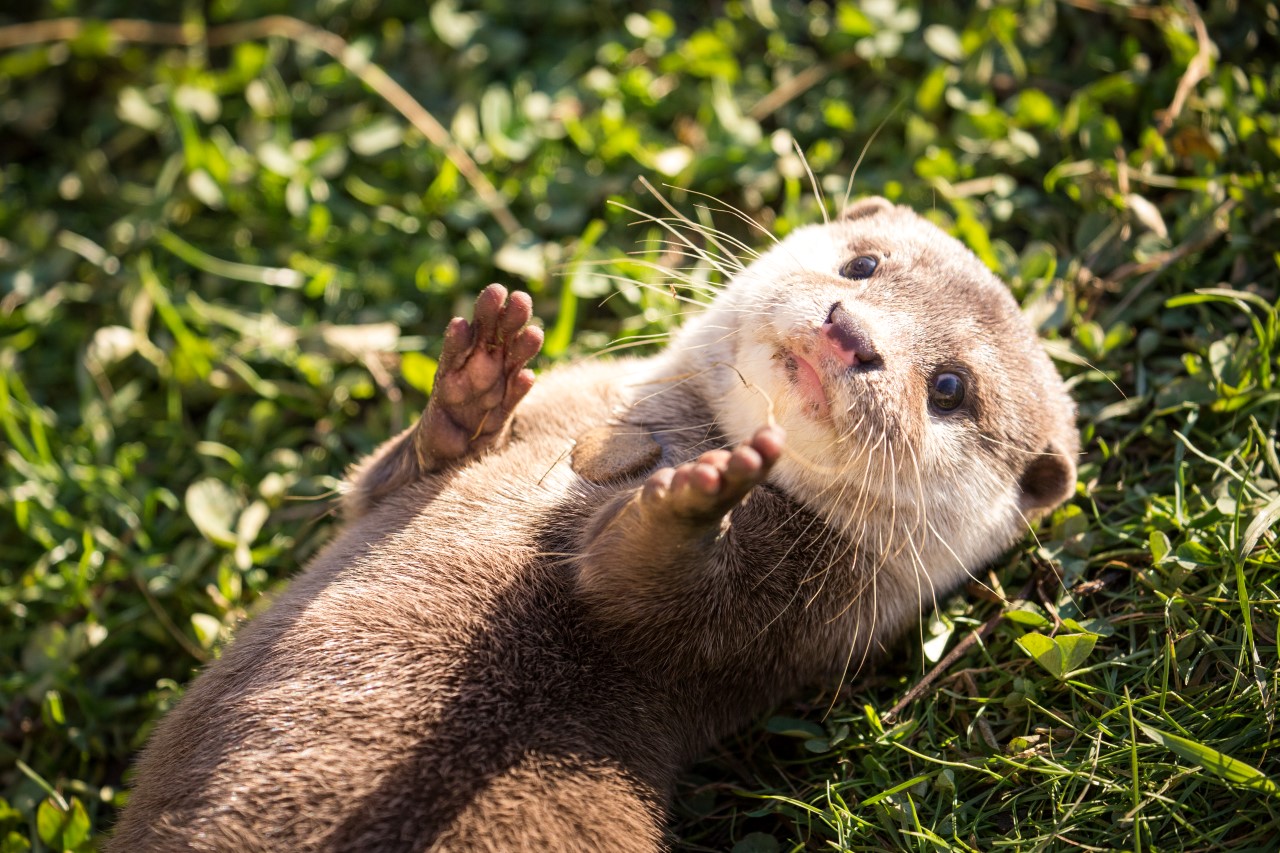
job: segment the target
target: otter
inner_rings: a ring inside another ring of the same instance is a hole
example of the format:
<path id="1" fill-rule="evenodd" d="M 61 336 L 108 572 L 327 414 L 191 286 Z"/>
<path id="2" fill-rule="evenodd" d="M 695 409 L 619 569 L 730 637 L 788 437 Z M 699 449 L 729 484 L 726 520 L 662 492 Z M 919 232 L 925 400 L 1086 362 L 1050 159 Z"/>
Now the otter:
<path id="1" fill-rule="evenodd" d="M 534 377 L 527 365 L 542 343 L 528 296 L 493 284 L 479 295 L 472 320 L 453 319 L 446 331 L 434 392 L 419 422 L 353 469 L 343 530 L 266 611 L 250 620 L 157 728 L 138 762 L 134 787 L 109 851 L 659 850 L 667 846 L 665 814 L 677 772 L 720 738 L 748 724 L 805 685 L 837 682 L 1074 492 L 1078 439 L 1065 386 L 1006 287 L 968 249 L 908 208 L 871 197 L 855 202 L 833 221 L 798 229 L 748 264 L 653 357 L 575 362 Z"/>

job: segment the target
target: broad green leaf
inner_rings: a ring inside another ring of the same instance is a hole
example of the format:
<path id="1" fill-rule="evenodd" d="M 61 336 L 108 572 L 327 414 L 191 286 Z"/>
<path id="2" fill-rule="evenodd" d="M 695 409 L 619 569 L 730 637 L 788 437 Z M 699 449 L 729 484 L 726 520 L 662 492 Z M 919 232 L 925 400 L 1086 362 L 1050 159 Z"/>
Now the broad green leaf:
<path id="1" fill-rule="evenodd" d="M 694 159 L 694 152 L 686 146 L 672 146 L 653 155 L 652 160 L 653 167 L 664 175 L 674 178 L 680 174 Z"/>
<path id="2" fill-rule="evenodd" d="M 1158 208 L 1144 197 L 1136 193 L 1131 193 L 1123 197 L 1128 208 L 1143 226 L 1163 238 L 1168 238 L 1169 234 L 1168 229 Z"/>
<path id="3" fill-rule="evenodd" d="M 185 496 L 185 507 L 188 514 L 201 533 L 213 543 L 227 547 L 233 547 L 237 541 L 232 529 L 241 505 L 240 499 L 223 481 L 213 478 L 206 478 L 193 483 L 187 490 Z"/>
<path id="4" fill-rule="evenodd" d="M 1079 620 L 1065 616 L 1062 621 L 1063 626 L 1073 633 L 1089 634 L 1107 637 L 1113 636 L 1116 630 L 1105 618 L 1098 618 Z"/>
<path id="5" fill-rule="evenodd" d="M 778 29 L 780 23 L 778 18 L 772 7 L 770 0 L 749 0 L 748 6 L 753 16 L 765 29 L 772 30 Z"/>
<path id="6" fill-rule="evenodd" d="M 1193 541 L 1187 541 L 1178 546 L 1175 553 L 1178 559 L 1189 567 L 1197 565 L 1204 566 L 1210 566 L 1218 564 L 1213 553 L 1201 543 Z"/>
<path id="7" fill-rule="evenodd" d="M 438 364 L 435 359 L 417 352 L 406 352 L 401 358 L 401 375 L 410 386 L 428 395 L 432 392 Z"/>
<path id="8" fill-rule="evenodd" d="M 774 716 L 766 724 L 766 729 L 773 734 L 809 739 L 826 737 L 824 730 L 816 724 L 808 721 L 780 716 Z"/>
<path id="9" fill-rule="evenodd" d="M 27 853 L 31 848 L 30 842 L 24 837 L 17 832 L 11 831 L 2 839 L 0 839 L 0 853 Z"/>
<path id="10" fill-rule="evenodd" d="M 780 849 L 780 844 L 774 836 L 761 832 L 752 832 L 740 839 L 732 848 L 732 853 L 777 853 Z"/>
<path id="11" fill-rule="evenodd" d="M 350 147 L 358 155 L 367 157 L 375 155 L 399 146 L 403 142 L 404 129 L 398 122 L 383 116 L 351 134 L 349 141 Z"/>
<path id="12" fill-rule="evenodd" d="M 1079 668 L 1092 651 L 1097 641 L 1097 636 L 1089 633 L 1059 635 L 1053 639 L 1062 652 L 1064 675 Z"/>
<path id="13" fill-rule="evenodd" d="M 70 804 L 70 812 L 63 830 L 62 844 L 65 848 L 71 850 L 77 850 L 84 846 L 89 840 L 91 829 L 90 821 L 84 807 L 78 798 L 72 797 Z"/>
<path id="14" fill-rule="evenodd" d="M 1026 603 L 1009 610 L 1004 614 L 1007 620 L 1015 624 L 1031 627 L 1045 627 L 1051 625 L 1051 621 L 1032 604 Z"/>
<path id="15" fill-rule="evenodd" d="M 863 704 L 863 711 L 867 721 L 872 730 L 878 735 L 883 735 L 885 731 L 883 722 L 875 708 L 869 704 Z"/>
<path id="16" fill-rule="evenodd" d="M 58 847 L 63 825 L 67 814 L 55 804 L 52 798 L 47 798 L 38 806 L 36 818 L 37 833 L 42 841 L 51 847 Z"/>
<path id="17" fill-rule="evenodd" d="M 117 105 L 117 115 L 124 121 L 150 131 L 158 129 L 164 122 L 164 117 L 145 97 L 137 87 L 127 87 L 121 91 Z"/>
<path id="18" fill-rule="evenodd" d="M 1051 638 L 1037 632 L 1031 632 L 1018 639 L 1019 645 L 1046 670 L 1060 680 L 1065 678 L 1082 664 L 1096 644 L 1097 636 L 1089 633 L 1077 634 L 1066 634 Z"/>
<path id="19" fill-rule="evenodd" d="M 1075 329 L 1075 338 L 1087 352 L 1095 357 L 1104 353 L 1104 345 L 1105 335 L 1100 325 L 1095 322 L 1086 322 L 1078 325 Z"/>
<path id="20" fill-rule="evenodd" d="M 195 197 L 210 208 L 219 209 L 225 206 L 225 199 L 220 187 L 213 177 L 206 170 L 198 169 L 189 174 L 187 183 L 190 190 Z"/>
<path id="21" fill-rule="evenodd" d="M 267 142 L 258 147 L 256 153 L 259 160 L 264 167 L 283 177 L 290 177 L 298 170 L 299 165 L 282 146 L 274 142 Z"/>
<path id="22" fill-rule="evenodd" d="M 209 614 L 201 613 L 194 613 L 189 617 L 201 648 L 210 649 L 217 640 L 222 624 L 218 618 Z"/>
<path id="23" fill-rule="evenodd" d="M 964 58 L 964 50 L 959 37 L 952 28 L 942 25 L 935 24 L 924 28 L 923 39 L 931 50 L 941 58 L 954 63 L 960 63 Z"/>
<path id="24" fill-rule="evenodd" d="M 1057 253 L 1051 244 L 1043 241 L 1033 241 L 1022 252 L 1019 265 L 1019 274 L 1027 281 L 1049 280 L 1053 278 L 1057 268 Z"/>
<path id="25" fill-rule="evenodd" d="M 251 549 L 269 515 L 270 509 L 263 500 L 255 500 L 238 516 L 235 533 L 237 539 L 234 555 L 237 567 L 246 572 L 252 565 Z"/>
<path id="26" fill-rule="evenodd" d="M 194 86 L 185 85 L 179 87 L 174 94 L 174 103 L 179 107 L 196 115 L 205 122 L 213 122 L 217 120 L 221 110 L 221 104 L 217 94 L 209 89 L 201 88 Z"/>
<path id="27" fill-rule="evenodd" d="M 940 660 L 952 636 L 954 629 L 952 625 L 947 625 L 923 643 L 923 653 L 928 661 L 933 662 Z"/>
<path id="28" fill-rule="evenodd" d="M 476 32 L 482 28 L 484 19 L 480 14 L 459 12 L 457 0 L 442 0 L 428 5 L 428 17 L 434 31 L 441 40 L 452 48 L 458 49 L 464 47 Z"/>
<path id="29" fill-rule="evenodd" d="M 252 544 L 260 532 L 269 515 L 269 509 L 264 501 L 254 501 L 240 514 L 237 520 L 235 534 L 238 541 L 245 544 Z"/>
<path id="30" fill-rule="evenodd" d="M 1169 538 L 1162 531 L 1156 530 L 1150 533 L 1148 537 L 1149 547 L 1151 552 L 1153 565 L 1158 565 L 1168 554 L 1171 549 L 1171 544 Z"/>
<path id="31" fill-rule="evenodd" d="M 87 353 L 102 366 L 111 366 L 125 359 L 135 352 L 137 342 L 135 332 L 127 327 L 115 325 L 100 327 L 94 334 Z"/>
<path id="32" fill-rule="evenodd" d="M 1137 724 L 1149 738 L 1185 759 L 1202 767 L 1222 779 L 1274 797 L 1280 797 L 1280 787 L 1269 777 L 1251 765 L 1227 755 L 1205 745 L 1180 736 L 1165 732 L 1143 723 Z"/>
<path id="33" fill-rule="evenodd" d="M 1023 650 L 1045 669 L 1057 678 L 1061 678 L 1063 674 L 1061 651 L 1051 638 L 1037 632 L 1031 632 L 1016 640 Z"/>

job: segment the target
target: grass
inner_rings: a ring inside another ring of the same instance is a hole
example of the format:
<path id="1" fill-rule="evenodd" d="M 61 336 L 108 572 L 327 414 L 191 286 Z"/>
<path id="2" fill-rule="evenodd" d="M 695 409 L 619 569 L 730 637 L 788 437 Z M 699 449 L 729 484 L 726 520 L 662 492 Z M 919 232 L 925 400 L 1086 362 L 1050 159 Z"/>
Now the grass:
<path id="1" fill-rule="evenodd" d="M 880 193 L 929 213 L 1008 280 L 1073 385 L 1085 449 L 1076 498 L 964 595 L 952 599 L 884 662 L 834 694 L 814 691 L 724 746 L 685 777 L 673 828 L 687 850 L 1275 850 L 1280 831 L 1277 742 L 1280 462 L 1277 458 L 1280 223 L 1280 14 L 1275 3 L 992 2 L 987 4 L 728 1 L 699 16 L 679 4 L 547 2 L 523 12 L 501 3 L 337 1 L 298 13 L 342 41 L 276 17 L 295 4 L 247 0 L 170 4 L 53 0 L 0 20 L 0 851 L 93 849 L 123 803 L 127 764 L 155 722 L 265 592 L 286 580 L 332 533 L 331 496 L 345 467 L 423 407 L 444 320 L 491 279 L 530 289 L 550 335 L 542 365 L 671 328 L 675 302 L 625 281 L 665 282 L 652 265 L 682 264 L 626 206 L 662 213 L 636 180 L 645 177 L 694 217 L 710 199 L 740 209 L 778 234 L 821 216 L 795 144 L 834 206 L 860 157 L 854 193 Z M 716 224 L 759 246 L 764 239 L 731 215 Z"/>

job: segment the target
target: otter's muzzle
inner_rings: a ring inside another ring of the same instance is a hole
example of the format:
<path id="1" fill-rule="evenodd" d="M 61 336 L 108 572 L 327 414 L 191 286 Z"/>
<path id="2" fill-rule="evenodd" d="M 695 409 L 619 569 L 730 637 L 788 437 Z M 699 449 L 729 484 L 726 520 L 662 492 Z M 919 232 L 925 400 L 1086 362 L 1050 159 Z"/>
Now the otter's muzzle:
<path id="1" fill-rule="evenodd" d="M 881 357 L 873 345 L 870 336 L 862 326 L 843 306 L 842 302 L 837 302 L 832 307 L 826 321 L 820 329 L 820 334 L 829 351 L 849 367 L 881 363 Z"/>

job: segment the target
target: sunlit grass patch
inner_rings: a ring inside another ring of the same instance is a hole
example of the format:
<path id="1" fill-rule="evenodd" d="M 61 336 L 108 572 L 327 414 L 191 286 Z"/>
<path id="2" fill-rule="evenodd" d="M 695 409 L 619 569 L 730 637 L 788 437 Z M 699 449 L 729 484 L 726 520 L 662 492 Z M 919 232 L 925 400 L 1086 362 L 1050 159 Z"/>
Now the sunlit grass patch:
<path id="1" fill-rule="evenodd" d="M 559 1 L 524 11 L 498 4 L 331 3 L 305 26 L 259 17 L 271 10 L 250 0 L 181 9 L 100 1 L 77 23 L 51 23 L 67 3 L 0 15 L 0 809 L 0 850 L 90 848 L 123 802 L 126 767 L 154 723 L 248 613 L 324 544 L 334 524 L 332 496 L 347 465 L 413 418 L 425 402 L 443 322 L 490 280 L 530 289 L 549 338 L 544 361 L 652 349 L 724 272 L 654 219 L 671 213 L 636 180 L 644 177 L 685 216 L 719 229 L 736 252 L 821 217 L 814 185 L 834 212 L 861 157 L 852 194 L 880 193 L 917 208 L 959 236 L 1010 284 L 1073 386 L 1084 444 L 1077 495 L 1007 557 L 850 684 L 819 686 L 696 766 L 680 788 L 672 831 L 688 849 L 1268 849 L 1277 835 L 1278 510 L 1280 78 L 1275 4 L 996 3 L 983 5 L 727 2 L 712 12 Z M 441 125 L 451 149 L 395 87 Z"/>

